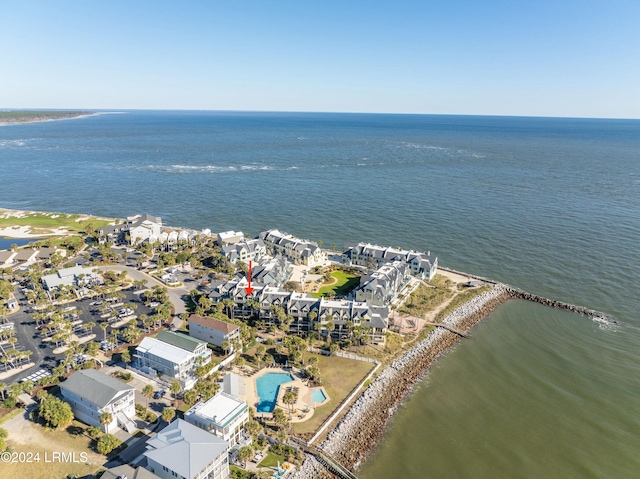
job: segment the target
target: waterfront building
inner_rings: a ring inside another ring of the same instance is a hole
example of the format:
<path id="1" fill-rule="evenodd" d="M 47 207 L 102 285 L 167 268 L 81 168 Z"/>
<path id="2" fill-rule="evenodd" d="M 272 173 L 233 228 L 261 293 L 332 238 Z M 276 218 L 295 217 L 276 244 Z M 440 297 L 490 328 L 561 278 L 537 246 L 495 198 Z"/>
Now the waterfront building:
<path id="1" fill-rule="evenodd" d="M 244 234 L 238 230 L 238 232 L 234 231 L 228 231 L 224 232 L 217 233 L 217 245 L 222 246 L 229 244 L 235 244 L 241 242 L 244 238 Z"/>
<path id="2" fill-rule="evenodd" d="M 377 306 L 386 306 L 391 304 L 396 298 L 400 292 L 409 282 L 411 278 L 409 264 L 399 261 L 395 261 L 391 263 L 384 263 L 375 271 L 371 273 L 363 275 L 360 279 L 360 283 L 353 293 L 357 301 L 366 301 L 372 305 Z"/>
<path id="3" fill-rule="evenodd" d="M 158 240 L 162 231 L 162 218 L 146 214 L 128 217 L 124 223 L 113 225 L 107 225 L 98 229 L 99 243 L 111 242 L 115 244 L 127 243 L 126 237 L 129 235 L 129 243 L 134 244 L 145 241 L 154 242 Z"/>
<path id="4" fill-rule="evenodd" d="M 131 433 L 136 429 L 133 419 L 135 415 L 135 388 L 93 369 L 85 369 L 73 373 L 67 380 L 60 384 L 60 389 L 63 399 L 70 404 L 76 418 L 92 426 L 97 426 L 107 433 L 113 433 L 119 426 Z M 104 426 L 100 422 L 100 415 L 106 412 L 112 414 L 112 421 Z"/>
<path id="5" fill-rule="evenodd" d="M 410 267 L 411 274 L 416 277 L 426 280 L 431 280 L 436 273 L 438 262 L 437 257 L 430 254 L 430 252 L 422 253 L 410 250 L 404 250 L 388 247 L 383 247 L 366 243 L 360 243 L 357 245 L 349 247 L 342 253 L 342 260 L 344 264 L 364 266 L 375 270 L 384 264 L 399 261 L 407 263 Z"/>
<path id="6" fill-rule="evenodd" d="M 283 233 L 276 229 L 273 229 L 264 231 L 259 234 L 259 238 L 263 240 L 271 254 L 282 256 L 294 263 L 310 266 L 322 264 L 326 259 L 326 255 L 317 243 L 307 240 L 300 239 L 288 234 Z"/>
<path id="7" fill-rule="evenodd" d="M 222 248 L 222 253 L 230 263 L 235 264 L 239 261 L 246 263 L 249 261 L 257 261 L 267 254 L 267 249 L 264 243 L 261 239 L 252 239 L 248 240 L 244 240 L 233 243 L 226 243 Z"/>

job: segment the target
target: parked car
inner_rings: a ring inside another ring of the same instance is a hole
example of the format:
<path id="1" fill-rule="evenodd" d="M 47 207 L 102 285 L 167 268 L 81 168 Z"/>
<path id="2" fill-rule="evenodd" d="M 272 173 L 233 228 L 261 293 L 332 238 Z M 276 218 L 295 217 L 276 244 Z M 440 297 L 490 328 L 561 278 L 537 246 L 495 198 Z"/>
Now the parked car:
<path id="1" fill-rule="evenodd" d="M 165 394 L 165 390 L 163 389 L 156 391 L 153 396 L 154 399 L 158 399 L 162 398 Z"/>

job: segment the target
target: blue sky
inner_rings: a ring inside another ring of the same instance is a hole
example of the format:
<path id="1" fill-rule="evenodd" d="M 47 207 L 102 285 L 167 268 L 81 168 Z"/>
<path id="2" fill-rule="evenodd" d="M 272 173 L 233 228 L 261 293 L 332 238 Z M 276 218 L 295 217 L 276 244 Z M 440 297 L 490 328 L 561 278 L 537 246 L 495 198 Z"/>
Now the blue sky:
<path id="1" fill-rule="evenodd" d="M 305 2 L 301 0 L 118 1 L 55 1 L 5 0 L 0 3 L 0 108 L 174 109 L 377 112 L 640 118 L 640 1 L 607 0 L 603 1 L 394 0 Z"/>

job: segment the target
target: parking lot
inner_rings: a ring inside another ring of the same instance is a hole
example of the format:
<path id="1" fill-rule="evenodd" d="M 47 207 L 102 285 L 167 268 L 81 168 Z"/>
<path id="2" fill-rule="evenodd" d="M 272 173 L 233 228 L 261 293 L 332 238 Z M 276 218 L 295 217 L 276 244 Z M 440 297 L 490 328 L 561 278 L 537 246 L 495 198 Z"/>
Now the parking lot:
<path id="1" fill-rule="evenodd" d="M 53 353 L 56 346 L 55 342 L 42 340 L 47 336 L 38 328 L 33 316 L 34 310 L 27 302 L 23 292 L 17 288 L 16 296 L 21 306 L 21 310 L 11 315 L 8 320 L 13 323 L 17 342 L 14 347 L 19 350 L 28 350 L 32 351 L 31 361 L 35 363 L 34 367 L 10 377 L 10 381 L 20 380 L 28 376 L 34 371 L 40 368 L 50 370 L 57 365 L 60 360 L 64 358 L 64 353 Z M 85 298 L 60 307 L 74 324 L 74 332 L 80 339 L 91 334 L 95 334 L 94 340 L 98 342 L 109 336 L 112 329 L 126 328 L 126 318 L 121 318 L 117 321 L 113 321 L 105 332 L 98 324 L 106 320 L 100 310 L 100 305 L 95 303 L 102 300 L 91 298 Z M 144 305 L 139 296 L 134 293 L 133 289 L 121 290 L 125 297 L 119 303 L 136 305 L 134 316 L 139 318 L 142 313 L 151 316 L 154 310 Z M 91 328 L 81 327 L 91 322 L 96 324 Z M 116 311 L 123 307 L 115 307 Z"/>

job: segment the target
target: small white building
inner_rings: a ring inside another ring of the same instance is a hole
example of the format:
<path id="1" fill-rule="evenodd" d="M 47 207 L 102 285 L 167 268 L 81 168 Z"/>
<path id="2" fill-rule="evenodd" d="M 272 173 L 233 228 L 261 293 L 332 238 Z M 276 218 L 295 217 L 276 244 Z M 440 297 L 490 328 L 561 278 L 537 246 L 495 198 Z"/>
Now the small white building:
<path id="1" fill-rule="evenodd" d="M 177 419 L 166 427 L 155 436 L 147 441 L 147 450 L 144 454 L 147 460 L 147 469 L 163 479 L 226 479 L 229 475 L 228 453 L 229 443 L 220 438 L 201 429 L 181 419 Z"/>
<path id="2" fill-rule="evenodd" d="M 64 400 L 69 403 L 76 418 L 92 426 L 99 426 L 107 433 L 111 433 L 119 427 L 124 429 L 131 433 L 136 429 L 133 419 L 135 415 L 135 388 L 93 369 L 87 369 L 76 372 L 60 385 L 61 394 Z M 112 421 L 104 426 L 100 422 L 100 415 L 106 412 L 111 413 Z"/>
<path id="3" fill-rule="evenodd" d="M 244 426 L 249 420 L 248 406 L 246 402 L 242 401 L 235 397 L 224 392 L 220 392 L 205 402 L 200 402 L 184 413 L 184 419 L 190 423 L 213 434 L 227 441 L 232 447 L 241 442 L 244 438 Z"/>
<path id="4" fill-rule="evenodd" d="M 227 244 L 234 244 L 239 242 L 244 239 L 244 235 L 241 231 L 235 232 L 237 231 L 228 231 L 222 232 L 217 234 L 218 238 L 217 242 L 219 246 L 223 246 Z"/>
<path id="5" fill-rule="evenodd" d="M 72 267 L 59 269 L 55 274 L 46 275 L 42 276 L 42 282 L 45 289 L 50 290 L 58 288 L 61 286 L 70 286 L 74 285 L 81 286 L 101 284 L 103 282 L 102 278 L 99 274 L 94 272 L 92 268 L 80 266 L 76 266 Z"/>

